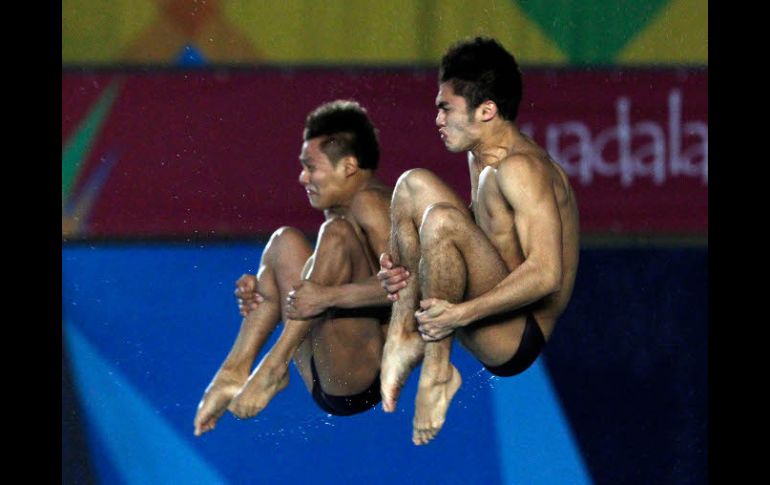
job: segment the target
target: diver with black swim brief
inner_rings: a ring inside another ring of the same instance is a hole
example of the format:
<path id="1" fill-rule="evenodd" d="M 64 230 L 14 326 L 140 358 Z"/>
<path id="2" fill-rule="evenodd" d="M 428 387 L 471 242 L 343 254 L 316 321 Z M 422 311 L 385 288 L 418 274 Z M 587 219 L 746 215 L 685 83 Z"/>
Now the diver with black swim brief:
<path id="1" fill-rule="evenodd" d="M 384 410 L 392 412 L 409 372 L 422 362 L 413 426 L 413 442 L 420 446 L 434 439 L 445 422 L 447 410 L 463 379 L 449 360 L 454 337 L 495 375 L 512 376 L 525 371 L 536 360 L 570 299 L 577 271 L 579 250 L 579 216 L 576 198 L 565 171 L 535 141 L 519 130 L 516 121 L 523 91 L 520 69 L 514 57 L 496 40 L 478 37 L 453 44 L 441 60 L 435 119 L 438 134 L 449 152 L 464 153 L 470 176 L 470 206 L 434 172 L 415 168 L 402 174 L 395 187 L 391 205 L 394 228 L 393 252 L 381 256 L 379 278 L 394 302 L 380 376 Z"/>
<path id="2" fill-rule="evenodd" d="M 376 255 L 386 250 L 390 227 L 389 205 L 392 189 L 378 181 L 374 174 L 379 162 L 379 144 L 377 132 L 366 111 L 357 102 L 340 100 L 322 105 L 311 113 L 306 121 L 299 161 L 300 169 L 299 180 L 313 208 L 323 212 L 325 217 L 314 248 L 302 232 L 290 227 L 281 227 L 273 235 L 262 253 L 258 275 L 244 275 L 238 280 L 236 293 L 243 321 L 233 347 L 201 399 L 194 421 L 196 436 L 212 429 L 226 409 L 242 420 L 255 416 L 289 383 L 289 363 L 293 360 L 306 387 L 319 407 L 327 413 L 344 416 L 367 411 L 379 402 L 379 370 L 384 340 L 383 327 L 391 304 L 376 277 Z M 263 345 L 282 320 L 284 325 L 279 338 L 250 374 L 251 368 Z"/>

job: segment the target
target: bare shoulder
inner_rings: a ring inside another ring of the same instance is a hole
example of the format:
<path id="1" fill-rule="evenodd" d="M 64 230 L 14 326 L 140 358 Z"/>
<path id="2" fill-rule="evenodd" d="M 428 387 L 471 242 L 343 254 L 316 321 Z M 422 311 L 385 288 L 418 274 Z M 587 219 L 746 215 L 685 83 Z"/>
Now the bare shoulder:
<path id="1" fill-rule="evenodd" d="M 354 209 L 357 207 L 365 209 L 373 205 L 378 205 L 384 203 L 388 206 L 390 204 L 391 192 L 393 190 L 386 186 L 377 184 L 361 190 L 354 195 L 351 203 Z"/>
<path id="2" fill-rule="evenodd" d="M 366 219 L 371 216 L 377 217 L 379 215 L 389 216 L 389 212 L 391 193 L 391 189 L 386 186 L 377 184 L 361 190 L 355 194 L 351 202 L 351 208 L 354 215 L 358 220 Z"/>
<path id="3" fill-rule="evenodd" d="M 550 174 L 550 161 L 536 153 L 519 153 L 510 155 L 501 161 L 497 168 L 497 174 L 498 184 L 505 185 L 512 183 L 534 183 L 540 180 L 547 181 Z"/>
<path id="4" fill-rule="evenodd" d="M 549 199 L 553 198 L 559 206 L 574 205 L 574 195 L 567 176 L 563 169 L 545 153 L 529 153 L 512 155 L 501 161 L 496 172 L 498 186 L 511 205 L 515 205 L 515 201 Z"/>

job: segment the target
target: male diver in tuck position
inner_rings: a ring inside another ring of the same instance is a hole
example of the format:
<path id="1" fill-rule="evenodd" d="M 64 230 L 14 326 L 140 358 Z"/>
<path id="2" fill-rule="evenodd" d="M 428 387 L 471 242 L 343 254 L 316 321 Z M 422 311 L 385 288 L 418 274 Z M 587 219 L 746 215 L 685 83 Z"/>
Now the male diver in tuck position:
<path id="1" fill-rule="evenodd" d="M 353 101 L 335 101 L 321 106 L 308 115 L 299 160 L 302 166 L 299 181 L 306 191 L 311 206 L 325 215 L 314 249 L 299 229 L 281 227 L 271 237 L 263 253 L 257 275 L 244 275 L 238 280 L 236 292 L 243 320 L 232 348 L 204 393 L 194 419 L 194 432 L 197 437 L 212 429 L 226 410 L 243 419 L 255 416 L 289 383 L 288 363 L 293 359 L 308 391 L 321 409 L 334 415 L 351 415 L 370 409 L 380 401 L 379 372 L 390 301 L 377 278 L 377 255 L 386 251 L 390 229 L 389 205 L 392 191 L 373 176 L 379 162 L 379 143 L 376 130 L 364 109 Z M 285 325 L 277 341 L 249 376 L 251 366 L 267 339 L 282 319 Z"/>
<path id="2" fill-rule="evenodd" d="M 467 152 L 471 186 L 471 210 L 436 174 L 424 169 L 411 169 L 399 178 L 392 197 L 390 250 L 381 256 L 378 276 L 394 303 L 384 350 L 380 377 L 383 410 L 393 412 L 401 390 L 411 370 L 422 360 L 413 424 L 413 442 L 420 446 L 435 438 L 444 422 L 449 404 L 461 384 L 461 376 L 449 359 L 454 335 L 493 375 L 512 376 L 524 371 L 535 361 L 571 297 L 578 263 L 579 229 L 577 202 L 564 171 L 543 149 L 519 130 L 515 123 L 522 94 L 521 74 L 514 57 L 493 39 L 478 38 L 453 45 L 441 60 L 436 123 L 440 136 L 449 152 Z"/>

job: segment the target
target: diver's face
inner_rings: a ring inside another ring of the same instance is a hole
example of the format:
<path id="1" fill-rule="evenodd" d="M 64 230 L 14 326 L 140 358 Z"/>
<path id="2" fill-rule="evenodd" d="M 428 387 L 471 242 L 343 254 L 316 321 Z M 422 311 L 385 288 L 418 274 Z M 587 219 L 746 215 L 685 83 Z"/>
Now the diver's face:
<path id="1" fill-rule="evenodd" d="M 302 169 L 298 182 L 305 188 L 310 205 L 314 208 L 320 210 L 325 210 L 337 204 L 345 178 L 344 163 L 339 163 L 335 166 L 321 148 L 322 137 L 318 137 L 303 142 L 300 159 Z"/>
<path id="2" fill-rule="evenodd" d="M 469 150 L 477 143 L 477 129 L 474 117 L 469 114 L 467 102 L 462 96 L 456 95 L 450 83 L 446 82 L 440 84 L 438 94 L 436 98 L 436 107 L 438 111 L 435 122 L 440 136 L 446 147 L 451 152 L 459 152 Z"/>

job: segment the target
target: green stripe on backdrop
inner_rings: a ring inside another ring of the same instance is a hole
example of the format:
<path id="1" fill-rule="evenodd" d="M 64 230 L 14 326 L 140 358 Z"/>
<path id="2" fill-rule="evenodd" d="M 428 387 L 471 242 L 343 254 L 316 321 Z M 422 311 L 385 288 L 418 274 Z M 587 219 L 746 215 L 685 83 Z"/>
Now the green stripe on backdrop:
<path id="1" fill-rule="evenodd" d="M 80 168 L 88 157 L 92 146 L 105 121 L 119 90 L 119 82 L 115 80 L 107 86 L 102 94 L 94 104 L 71 136 L 66 142 L 62 150 L 62 204 L 69 198 L 71 190 Z"/>
<path id="2" fill-rule="evenodd" d="M 576 2 L 572 0 L 509 0 L 515 2 L 568 56 L 572 64 L 613 64 L 617 55 L 639 32 L 643 30 L 659 10 L 668 4 L 670 0 L 617 0 L 613 1 L 599 0 L 581 0 Z"/>

